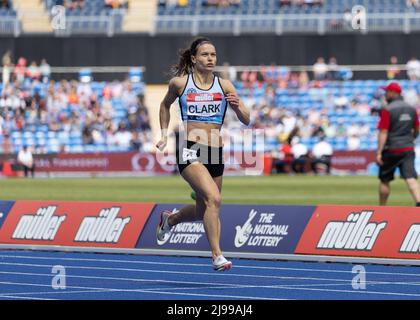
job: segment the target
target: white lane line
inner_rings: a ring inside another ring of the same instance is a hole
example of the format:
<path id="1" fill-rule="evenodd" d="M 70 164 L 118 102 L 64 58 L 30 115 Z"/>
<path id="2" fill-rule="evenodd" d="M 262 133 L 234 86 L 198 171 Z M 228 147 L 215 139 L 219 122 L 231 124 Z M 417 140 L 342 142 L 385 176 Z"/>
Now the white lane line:
<path id="1" fill-rule="evenodd" d="M 67 288 L 78 289 L 93 289 L 92 294 L 96 289 L 96 291 L 113 293 L 117 292 L 126 293 L 146 293 L 189 296 L 208 297 L 217 298 L 242 299 L 265 300 L 282 300 L 282 299 L 263 297 L 238 296 L 230 295 L 197 294 L 182 292 L 174 292 L 162 291 L 162 289 L 126 289 L 104 288 L 91 287 L 69 286 Z M 304 288 L 297 287 L 293 287 L 286 285 L 280 285 L 276 286 L 251 286 L 254 287 L 272 289 L 298 290 L 303 291 L 333 292 L 339 293 L 366 294 L 370 294 L 394 296 L 413 297 L 420 297 L 420 294 L 403 293 L 395 292 L 384 292 L 361 290 L 344 290 L 326 289 L 322 289 L 303 287 Z M 28 283 L 12 282 L 0 282 L 0 284 L 21 286 L 50 287 L 50 285 Z M 45 294 L 40 291 L 40 295 Z M 70 295 L 72 292 L 68 292 Z"/>
<path id="2" fill-rule="evenodd" d="M 104 280 L 138 282 L 149 282 L 166 284 L 169 283 L 177 284 L 206 285 L 210 285 L 205 288 L 215 288 L 219 286 L 223 288 L 229 287 L 234 288 L 241 288 L 245 285 L 239 284 L 209 282 L 178 281 L 155 279 L 133 278 L 109 277 L 72 275 L 66 274 L 66 277 L 70 278 L 81 279 Z M 393 282 L 385 281 L 361 281 L 360 284 L 371 285 L 397 285 L 420 286 L 420 282 L 403 282 L 397 281 Z M 331 283 L 325 284 L 289 284 L 285 286 L 292 287 L 321 286 L 338 286 L 351 285 L 353 280 L 347 279 L 349 280 L 338 279 L 342 283 L 332 284 Z M 16 272 L 0 271 L 0 274 L 30 276 L 47 277 L 51 278 L 51 274 L 22 272 Z M 268 288 L 272 285 L 246 285 L 246 287 Z M 165 288 L 166 291 L 172 289 L 177 290 L 180 288 Z M 200 286 L 195 289 L 204 288 L 203 286 Z"/>
<path id="3" fill-rule="evenodd" d="M 299 280 L 303 280 L 326 281 L 339 281 L 346 282 L 349 280 L 338 279 L 322 278 L 300 277 L 290 277 L 284 276 L 264 275 L 240 274 L 235 274 L 231 272 L 223 273 L 218 273 L 214 272 L 210 273 L 204 272 L 194 272 L 193 275 L 204 276 L 227 277 L 253 278 L 260 279 L 264 279 Z M 140 269 L 118 268 L 91 267 L 80 266 L 65 266 L 66 269 L 94 270 L 104 270 L 117 271 L 151 273 L 159 273 L 170 274 L 187 275 L 192 276 L 191 272 L 176 271 L 162 270 Z M 1 262 L 0 261 L 0 265 L 22 266 L 27 267 L 34 267 L 51 268 L 55 265 L 33 264 L 13 263 Z"/>
<path id="4" fill-rule="evenodd" d="M 194 275 L 203 276 L 228 277 L 237 277 L 251 279 L 253 278 L 258 279 L 264 279 L 297 280 L 324 281 L 330 282 L 334 281 L 339 282 L 349 282 L 345 279 L 323 278 L 303 277 L 278 276 L 270 275 L 235 274 L 231 272 L 225 273 L 218 273 L 214 272 L 210 273 L 200 272 L 195 272 Z M 191 272 L 161 270 L 139 269 L 117 268 L 91 267 L 79 266 L 64 266 L 68 269 L 93 270 L 104 270 L 117 271 L 132 272 L 153 273 L 176 274 L 187 275 L 192 276 Z M 34 267 L 51 268 L 55 265 L 33 264 L 13 263 L 1 262 L 0 261 L 0 265 L 22 266 L 27 267 Z"/>
<path id="5" fill-rule="evenodd" d="M 20 296 L 2 295 L 1 293 L 0 298 L 18 299 L 31 300 L 49 300 L 47 301 L 56 300 L 58 299 L 44 298 L 35 297 L 27 296 Z"/>
<path id="6" fill-rule="evenodd" d="M 312 272 L 344 273 L 349 274 L 353 271 L 340 270 L 318 269 L 297 268 L 277 267 L 253 266 L 241 265 L 235 264 L 233 268 L 244 269 L 269 270 L 299 271 Z M 141 261 L 123 260 L 101 259 L 97 259 L 77 258 L 77 261 L 98 262 L 120 263 L 143 264 L 157 265 L 180 266 L 185 266 L 185 264 L 181 263 L 160 262 L 154 261 Z M 0 255 L 0 258 L 4 257 L 9 258 L 17 258 L 37 260 L 54 260 L 75 261 L 75 258 L 47 257 L 25 256 L 18 256 Z M 420 277 L 420 273 L 416 274 L 403 273 L 383 272 L 368 271 L 369 274 L 387 275 L 398 276 L 409 276 Z M 188 264 L 188 266 L 201 267 L 210 267 L 210 264 Z"/>
<path id="7" fill-rule="evenodd" d="M 211 282 L 205 282 L 181 281 L 169 280 L 155 279 L 133 278 L 108 277 L 92 276 L 88 276 L 72 275 L 66 274 L 66 277 L 71 278 L 89 279 L 100 280 L 126 281 L 133 282 L 151 282 L 156 283 L 156 282 L 164 284 L 170 283 L 179 284 L 203 285 L 221 285 L 230 287 L 234 288 L 240 285 L 238 284 L 221 283 Z M 50 274 L 35 273 L 13 272 L 8 272 L 2 271 L 0 274 L 5 274 L 10 275 L 12 274 L 17 275 L 38 276 L 43 277 L 47 277 L 51 278 L 53 276 Z"/>
<path id="8" fill-rule="evenodd" d="M 115 293 L 150 293 L 154 294 L 175 295 L 188 296 L 207 297 L 216 298 L 241 299 L 264 300 L 284 300 L 282 299 L 272 298 L 253 296 L 244 296 L 228 295 L 216 294 L 218 295 L 210 294 L 198 294 L 180 292 L 178 293 L 162 291 L 159 289 L 154 290 L 138 289 L 124 289 L 93 287 L 71 286 L 67 286 L 67 288 L 76 289 L 91 289 L 95 291 L 90 291 L 93 293 L 98 290 L 102 292 Z M 32 283 L 10 282 L 0 282 L 0 284 L 7 285 L 20 286 L 43 287 L 51 287 L 51 285 L 38 284 Z M 72 294 L 72 291 L 66 292 L 60 292 L 65 293 Z M 43 292 L 39 292 L 40 295 L 44 294 Z"/>

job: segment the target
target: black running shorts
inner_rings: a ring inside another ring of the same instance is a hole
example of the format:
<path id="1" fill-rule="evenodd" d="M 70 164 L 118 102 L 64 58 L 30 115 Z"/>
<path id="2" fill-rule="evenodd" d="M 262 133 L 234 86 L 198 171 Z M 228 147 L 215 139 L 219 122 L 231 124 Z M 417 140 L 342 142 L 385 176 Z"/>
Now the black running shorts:
<path id="1" fill-rule="evenodd" d="M 191 141 L 183 141 L 178 150 L 176 156 L 178 168 L 180 173 L 187 167 L 191 164 L 195 162 L 199 162 L 203 164 L 207 169 L 212 177 L 218 177 L 223 175 L 224 170 L 223 151 L 223 147 L 213 147 Z"/>

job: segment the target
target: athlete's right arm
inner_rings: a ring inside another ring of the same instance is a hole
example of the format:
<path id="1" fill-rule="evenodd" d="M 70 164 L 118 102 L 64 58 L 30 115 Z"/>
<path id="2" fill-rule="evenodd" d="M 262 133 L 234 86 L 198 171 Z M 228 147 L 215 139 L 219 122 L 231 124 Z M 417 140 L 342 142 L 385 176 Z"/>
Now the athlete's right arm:
<path id="1" fill-rule="evenodd" d="M 160 105 L 160 114 L 159 112 L 160 117 L 161 137 L 160 141 L 155 145 L 161 152 L 165 149 L 167 142 L 168 129 L 170 118 L 170 108 L 177 98 L 179 93 L 179 89 L 181 85 L 181 78 L 177 77 L 170 80 L 168 90 L 163 100 Z"/>

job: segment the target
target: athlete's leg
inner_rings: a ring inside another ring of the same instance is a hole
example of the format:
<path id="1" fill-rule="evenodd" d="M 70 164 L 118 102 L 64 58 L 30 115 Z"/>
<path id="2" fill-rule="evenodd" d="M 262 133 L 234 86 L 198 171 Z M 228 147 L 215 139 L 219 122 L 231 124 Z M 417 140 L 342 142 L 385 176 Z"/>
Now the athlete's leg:
<path id="1" fill-rule="evenodd" d="M 387 201 L 391 191 L 390 183 L 389 181 L 385 182 L 386 181 L 380 181 L 379 188 L 379 202 L 381 206 L 385 206 L 387 203 Z"/>
<path id="2" fill-rule="evenodd" d="M 215 182 L 219 190 L 221 196 L 221 192 L 222 186 L 223 176 L 218 176 L 220 177 L 213 177 L 213 179 Z M 218 233 L 217 235 L 218 241 L 220 244 L 221 230 L 221 226 L 220 219 L 218 216 Z"/>
<path id="3" fill-rule="evenodd" d="M 186 206 L 182 208 L 177 213 L 169 215 L 168 222 L 169 226 L 172 227 L 177 224 L 184 222 L 189 222 L 198 220 L 196 214 L 196 206 L 195 204 L 191 204 Z"/>
<path id="4" fill-rule="evenodd" d="M 408 178 L 410 179 L 405 179 L 407 185 L 412 197 L 416 203 L 416 204 L 420 202 L 420 187 L 418 182 L 417 179 L 413 178 Z"/>
<path id="5" fill-rule="evenodd" d="M 187 181 L 196 193 L 199 198 L 198 202 L 198 206 L 196 214 L 198 219 L 202 215 L 204 226 L 212 252 L 213 258 L 221 255 L 221 251 L 219 241 L 219 214 L 221 199 L 219 188 L 204 165 L 200 163 L 194 163 L 185 168 L 182 173 L 183 178 Z M 204 209 L 204 214 L 202 214 L 203 209 Z"/>
<path id="6" fill-rule="evenodd" d="M 177 224 L 184 222 L 188 222 L 192 221 L 203 220 L 204 215 L 206 207 L 204 197 L 194 191 L 193 190 L 194 196 L 194 200 L 196 200 L 196 204 L 188 205 L 179 210 L 176 214 L 172 214 L 168 219 L 168 223 L 170 227 L 172 227 Z M 217 186 L 220 193 L 222 186 L 222 176 L 214 177 L 213 179 Z"/>

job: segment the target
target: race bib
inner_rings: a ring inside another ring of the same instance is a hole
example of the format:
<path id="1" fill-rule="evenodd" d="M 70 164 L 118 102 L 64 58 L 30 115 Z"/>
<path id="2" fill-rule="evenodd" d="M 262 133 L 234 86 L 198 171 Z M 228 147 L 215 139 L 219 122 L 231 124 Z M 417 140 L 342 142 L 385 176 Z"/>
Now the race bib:
<path id="1" fill-rule="evenodd" d="M 183 157 L 182 155 L 183 161 L 186 161 L 197 160 L 198 156 L 197 155 L 197 150 L 187 149 L 188 148 L 183 148 Z"/>

